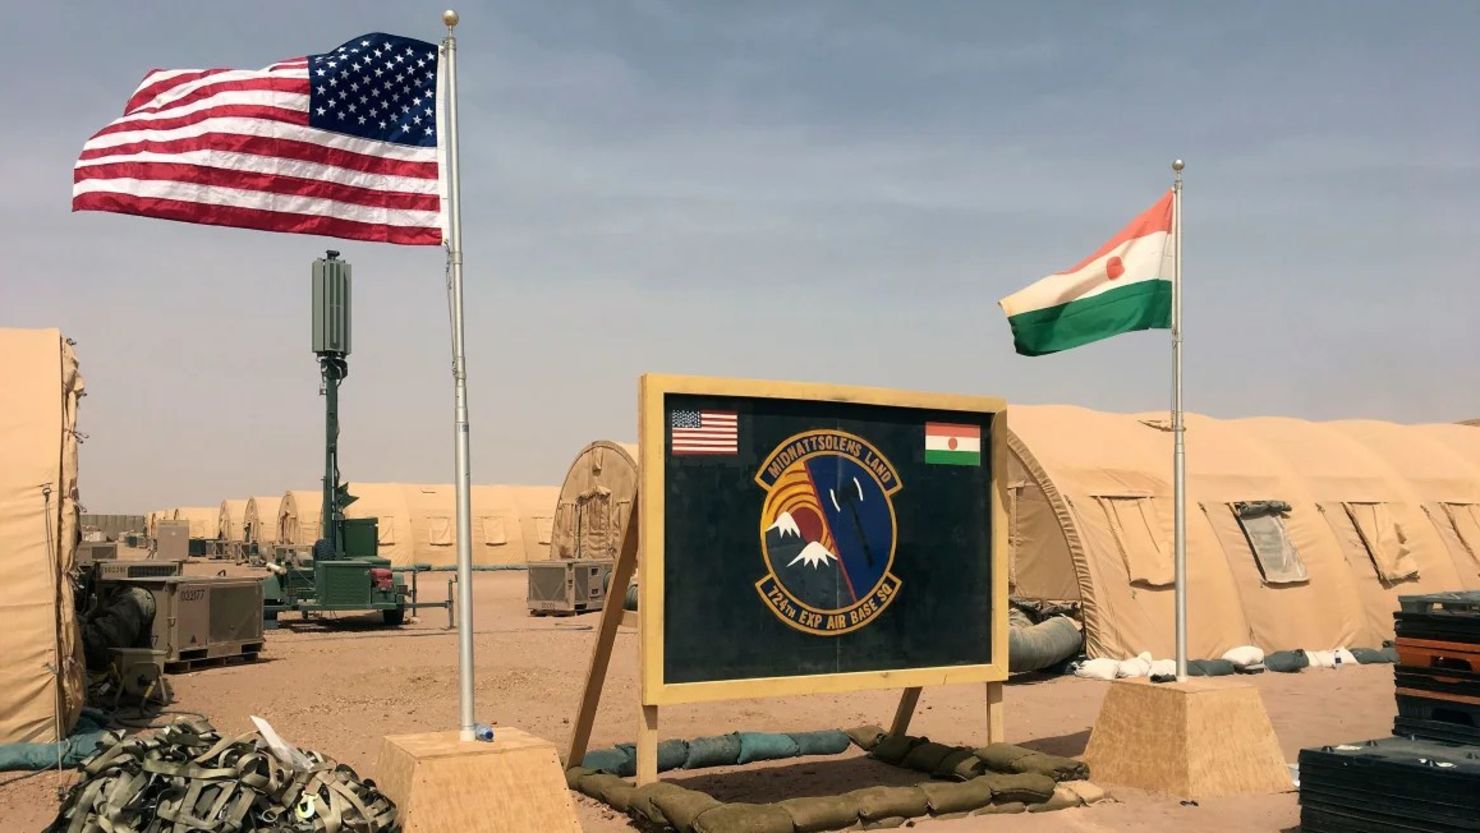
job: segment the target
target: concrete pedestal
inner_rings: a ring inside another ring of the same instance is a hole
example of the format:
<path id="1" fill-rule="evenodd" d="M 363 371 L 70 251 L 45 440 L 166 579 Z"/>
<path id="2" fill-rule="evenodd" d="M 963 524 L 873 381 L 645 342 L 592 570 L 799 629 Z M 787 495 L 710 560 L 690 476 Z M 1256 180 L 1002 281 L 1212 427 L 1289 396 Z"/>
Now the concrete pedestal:
<path id="1" fill-rule="evenodd" d="M 384 737 L 375 779 L 381 791 L 398 805 L 403 833 L 580 833 L 580 828 L 554 745 L 517 729 L 497 726 L 495 743 L 460 742 L 457 731 Z"/>
<path id="2" fill-rule="evenodd" d="M 1179 683 L 1155 684 L 1143 679 L 1119 680 L 1111 684 L 1084 754 L 1095 782 L 1117 784 L 1194 799 L 1233 795 L 1286 792 L 1293 789 L 1289 771 L 1257 690 L 1251 684 L 1232 678 L 1195 678 Z"/>

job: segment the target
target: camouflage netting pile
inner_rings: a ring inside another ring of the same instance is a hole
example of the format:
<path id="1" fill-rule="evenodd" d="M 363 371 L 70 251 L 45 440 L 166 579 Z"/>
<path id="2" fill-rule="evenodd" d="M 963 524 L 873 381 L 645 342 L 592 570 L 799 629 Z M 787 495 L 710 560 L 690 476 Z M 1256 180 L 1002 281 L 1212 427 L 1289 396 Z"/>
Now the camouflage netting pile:
<path id="1" fill-rule="evenodd" d="M 307 750 L 299 750 L 307 766 L 285 764 L 256 731 L 225 739 L 204 719 L 180 719 L 145 738 L 109 733 L 82 767 L 82 780 L 70 789 L 55 820 L 42 833 L 394 833 L 399 829 L 395 804 L 378 792 L 373 781 L 360 779 L 353 769 Z"/>
<path id="2" fill-rule="evenodd" d="M 625 778 L 635 771 L 635 752 L 630 743 L 587 754 L 582 765 L 566 771 L 569 787 L 631 816 L 643 829 L 684 833 L 815 833 L 861 827 L 868 829 L 897 827 L 917 817 L 953 818 L 976 814 L 1055 810 L 1094 803 L 1104 797 L 1104 792 L 1089 782 L 1085 763 L 1000 742 L 979 748 L 949 746 L 909 735 L 889 736 L 878 726 L 866 726 L 844 732 L 837 730 L 796 734 L 742 733 L 684 741 L 665 741 L 659 748 L 659 770 L 731 765 L 803 755 L 838 754 L 855 744 L 878 761 L 931 776 L 915 786 L 871 786 L 839 795 L 792 798 L 771 804 L 723 803 L 705 793 L 662 781 L 638 787 Z"/>

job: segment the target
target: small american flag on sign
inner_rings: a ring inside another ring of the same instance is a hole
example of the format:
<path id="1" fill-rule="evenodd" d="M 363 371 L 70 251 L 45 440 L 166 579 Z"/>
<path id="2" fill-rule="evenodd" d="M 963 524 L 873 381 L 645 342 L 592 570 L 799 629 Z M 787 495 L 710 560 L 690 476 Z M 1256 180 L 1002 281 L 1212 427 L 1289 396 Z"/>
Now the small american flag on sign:
<path id="1" fill-rule="evenodd" d="M 674 409 L 671 415 L 671 454 L 676 455 L 732 455 L 738 453 L 738 412 L 701 409 Z"/>

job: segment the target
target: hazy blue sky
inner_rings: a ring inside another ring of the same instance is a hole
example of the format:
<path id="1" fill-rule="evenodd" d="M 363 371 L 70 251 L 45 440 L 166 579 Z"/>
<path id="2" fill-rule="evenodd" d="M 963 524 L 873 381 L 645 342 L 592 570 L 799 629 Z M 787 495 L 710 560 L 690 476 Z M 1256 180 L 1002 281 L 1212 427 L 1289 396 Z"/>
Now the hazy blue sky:
<path id="1" fill-rule="evenodd" d="M 1018 358 L 996 299 L 1086 255 L 1169 185 L 1171 158 L 1186 157 L 1187 406 L 1219 416 L 1263 414 L 1440 421 L 1480 416 L 1480 268 L 1480 2 L 1367 3 L 617 2 L 463 2 L 459 37 L 474 482 L 557 482 L 584 441 L 634 438 L 636 377 L 644 370 L 801 379 L 981 393 L 1129 411 L 1165 407 L 1169 385 L 1167 333 L 1137 333 L 1051 358 Z M 118 114 L 137 80 L 151 67 L 260 66 L 379 30 L 436 40 L 440 7 L 409 3 L 41 4 L 5 1 L 0 36 L 0 215 L 0 326 L 57 327 L 76 340 L 90 396 L 83 402 L 83 501 L 92 511 L 133 512 L 317 485 L 322 433 L 317 367 L 308 345 L 308 263 L 326 247 L 340 248 L 356 267 L 355 350 L 344 392 L 343 472 L 350 479 L 448 482 L 451 476 L 449 345 L 441 252 L 69 212 L 71 165 L 84 139 Z"/>

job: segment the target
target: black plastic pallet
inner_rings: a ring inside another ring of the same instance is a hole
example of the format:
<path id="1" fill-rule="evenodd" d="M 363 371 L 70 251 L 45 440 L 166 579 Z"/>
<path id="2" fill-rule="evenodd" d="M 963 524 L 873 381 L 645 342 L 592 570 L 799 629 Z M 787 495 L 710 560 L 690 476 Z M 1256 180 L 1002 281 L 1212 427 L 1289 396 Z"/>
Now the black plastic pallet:
<path id="1" fill-rule="evenodd" d="M 1399 638 L 1410 638 L 1446 641 L 1472 645 L 1480 645 L 1480 617 L 1467 616 L 1463 617 L 1452 617 L 1435 614 L 1412 614 L 1399 612 L 1395 614 L 1395 635 Z"/>
<path id="2" fill-rule="evenodd" d="M 1399 596 L 1400 611 L 1405 613 L 1424 614 L 1443 613 L 1453 615 L 1467 615 L 1480 618 L 1480 591 L 1453 591 L 1440 593 Z"/>
<path id="3" fill-rule="evenodd" d="M 1398 736 L 1480 746 L 1480 729 L 1457 723 L 1400 716 L 1394 720 L 1394 735 Z"/>
<path id="4" fill-rule="evenodd" d="M 1473 824 L 1448 824 L 1386 816 L 1354 809 L 1350 807 L 1334 807 L 1323 805 L 1304 805 L 1301 809 L 1301 833 L 1475 833 L 1480 827 Z"/>
<path id="5" fill-rule="evenodd" d="M 1480 748 L 1421 739 L 1394 737 L 1377 740 L 1300 750 L 1299 758 L 1302 823 L 1307 833 L 1396 833 L 1480 831 Z"/>
<path id="6" fill-rule="evenodd" d="M 1480 706 L 1428 697 L 1423 697 L 1399 693 L 1396 697 L 1399 717 L 1453 724 L 1480 731 Z"/>
<path id="7" fill-rule="evenodd" d="M 1469 698 L 1473 700 L 1480 700 L 1480 675 L 1469 672 L 1458 672 L 1441 669 L 1411 669 L 1399 667 L 1395 669 L 1394 680 L 1396 689 L 1401 690 L 1407 689 L 1433 693 L 1437 698 Z"/>

